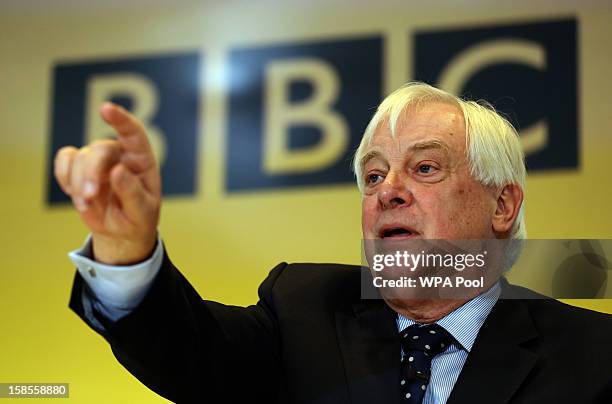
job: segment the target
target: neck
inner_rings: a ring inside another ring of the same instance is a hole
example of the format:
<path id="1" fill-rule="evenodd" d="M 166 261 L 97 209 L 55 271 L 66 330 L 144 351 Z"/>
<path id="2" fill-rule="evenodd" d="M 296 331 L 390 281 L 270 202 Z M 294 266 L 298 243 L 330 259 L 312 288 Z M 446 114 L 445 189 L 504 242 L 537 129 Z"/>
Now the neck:
<path id="1" fill-rule="evenodd" d="M 381 295 L 389 307 L 399 314 L 418 323 L 424 324 L 436 322 L 474 298 L 487 291 L 499 280 L 499 276 L 486 282 L 484 287 L 479 289 L 475 289 L 466 295 L 465 290 L 461 290 L 456 296 L 456 298 L 436 298 L 429 296 L 421 296 L 421 298 L 408 298 L 405 296 L 390 296 L 386 290 L 381 291 Z"/>
<path id="2" fill-rule="evenodd" d="M 439 320 L 464 304 L 471 299 L 386 299 L 386 303 L 397 313 L 416 322 L 424 324 L 428 323 L 432 323 Z"/>

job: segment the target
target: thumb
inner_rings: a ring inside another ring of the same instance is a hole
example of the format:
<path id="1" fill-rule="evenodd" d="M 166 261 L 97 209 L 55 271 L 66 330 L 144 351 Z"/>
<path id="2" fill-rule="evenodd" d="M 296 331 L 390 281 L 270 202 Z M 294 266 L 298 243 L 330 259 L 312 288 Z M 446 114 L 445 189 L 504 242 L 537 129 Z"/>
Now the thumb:
<path id="1" fill-rule="evenodd" d="M 110 177 L 111 187 L 122 207 L 124 214 L 132 221 L 139 223 L 145 220 L 151 220 L 145 216 L 151 213 L 149 203 L 150 198 L 140 179 L 122 164 L 118 164 L 111 170 Z"/>

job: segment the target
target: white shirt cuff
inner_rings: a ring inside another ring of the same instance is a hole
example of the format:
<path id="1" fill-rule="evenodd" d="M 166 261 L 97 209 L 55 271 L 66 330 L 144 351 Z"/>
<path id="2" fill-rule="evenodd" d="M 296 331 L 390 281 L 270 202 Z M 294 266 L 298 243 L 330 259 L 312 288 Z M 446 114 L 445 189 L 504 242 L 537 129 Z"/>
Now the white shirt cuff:
<path id="1" fill-rule="evenodd" d="M 163 258 L 163 245 L 160 237 L 158 236 L 157 245 L 151 257 L 145 261 L 134 265 L 124 266 L 116 266 L 103 264 L 93 260 L 91 235 L 89 235 L 81 249 L 70 252 L 68 256 L 77 268 L 81 276 L 95 295 L 96 299 L 104 306 L 112 311 L 119 311 L 126 313 L 136 308 L 144 298 L 161 266 Z"/>

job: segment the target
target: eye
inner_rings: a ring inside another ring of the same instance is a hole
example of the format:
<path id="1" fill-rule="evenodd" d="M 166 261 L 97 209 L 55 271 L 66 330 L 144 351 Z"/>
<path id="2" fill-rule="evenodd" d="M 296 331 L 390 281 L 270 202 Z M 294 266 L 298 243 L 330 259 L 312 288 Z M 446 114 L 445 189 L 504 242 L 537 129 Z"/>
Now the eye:
<path id="1" fill-rule="evenodd" d="M 417 166 L 417 171 L 419 174 L 430 175 L 436 172 L 438 170 L 437 169 L 434 165 L 426 163 L 422 163 Z"/>
<path id="2" fill-rule="evenodd" d="M 427 174 L 432 172 L 433 168 L 431 165 L 427 164 L 422 164 L 418 166 L 418 171 L 421 173 Z"/>
<path id="3" fill-rule="evenodd" d="M 368 174 L 366 177 L 366 184 L 369 185 L 374 185 L 381 181 L 383 178 L 380 174 L 372 173 L 373 174 Z"/>

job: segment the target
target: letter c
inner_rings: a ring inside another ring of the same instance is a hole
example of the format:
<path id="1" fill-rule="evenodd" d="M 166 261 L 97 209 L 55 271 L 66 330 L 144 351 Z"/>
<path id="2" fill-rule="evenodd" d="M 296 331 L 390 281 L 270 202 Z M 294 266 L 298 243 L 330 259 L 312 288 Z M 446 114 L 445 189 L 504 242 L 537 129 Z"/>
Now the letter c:
<path id="1" fill-rule="evenodd" d="M 513 62 L 529 66 L 538 70 L 546 70 L 546 56 L 545 49 L 539 44 L 531 41 L 514 39 L 494 39 L 472 46 L 463 51 L 450 62 L 441 73 L 438 85 L 445 90 L 458 95 L 466 82 L 478 72 L 489 66 L 502 63 Z M 532 154 L 544 148 L 548 141 L 548 125 L 545 120 L 541 120 L 521 131 L 521 143 L 526 154 Z"/>

